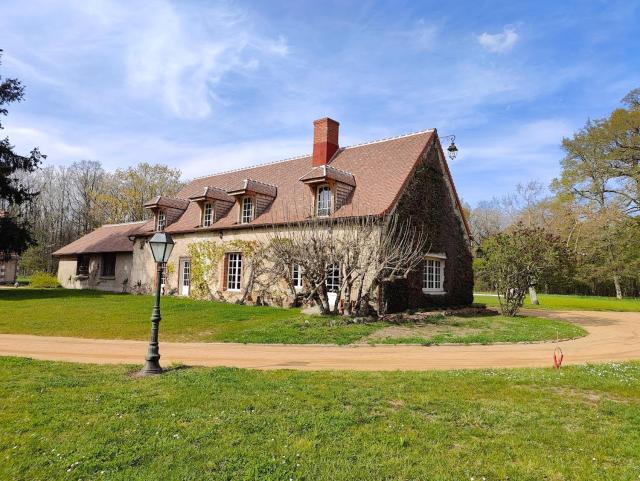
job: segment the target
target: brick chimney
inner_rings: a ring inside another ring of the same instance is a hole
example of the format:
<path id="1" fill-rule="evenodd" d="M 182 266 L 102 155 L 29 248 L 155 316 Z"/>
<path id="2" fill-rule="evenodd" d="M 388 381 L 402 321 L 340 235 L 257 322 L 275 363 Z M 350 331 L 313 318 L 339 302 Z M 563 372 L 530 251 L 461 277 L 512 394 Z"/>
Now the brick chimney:
<path id="1" fill-rule="evenodd" d="M 327 117 L 314 121 L 314 132 L 313 155 L 312 165 L 315 167 L 327 164 L 339 147 L 338 141 L 339 133 L 339 123 Z"/>

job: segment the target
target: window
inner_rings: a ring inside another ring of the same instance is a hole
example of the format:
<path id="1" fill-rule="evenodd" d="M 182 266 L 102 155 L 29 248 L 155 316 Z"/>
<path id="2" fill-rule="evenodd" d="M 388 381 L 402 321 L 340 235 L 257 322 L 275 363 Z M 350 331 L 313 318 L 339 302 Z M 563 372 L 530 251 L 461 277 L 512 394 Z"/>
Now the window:
<path id="1" fill-rule="evenodd" d="M 107 254 L 103 254 L 102 257 L 101 273 L 101 277 L 115 277 L 116 261 L 116 254 L 112 253 Z"/>
<path id="2" fill-rule="evenodd" d="M 292 279 L 294 288 L 299 289 L 303 288 L 302 272 L 302 268 L 300 265 L 296 264 L 292 266 Z"/>
<path id="3" fill-rule="evenodd" d="M 83 255 L 79 255 L 77 258 L 77 262 L 76 275 L 88 275 L 89 271 L 89 256 Z"/>
<path id="4" fill-rule="evenodd" d="M 423 292 L 444 292 L 443 286 L 444 282 L 444 261 L 437 259 L 427 259 L 424 264 L 423 271 Z"/>
<path id="5" fill-rule="evenodd" d="M 203 211 L 202 226 L 204 227 L 208 227 L 212 225 L 213 221 L 213 204 L 210 202 L 206 202 L 203 207 Z"/>
<path id="6" fill-rule="evenodd" d="M 331 214 L 332 204 L 332 195 L 331 188 L 327 185 L 322 185 L 317 187 L 316 208 L 316 216 L 327 216 Z"/>
<path id="7" fill-rule="evenodd" d="M 184 287 L 188 287 L 190 286 L 191 278 L 191 266 L 190 261 L 186 260 L 183 263 L 182 283 Z"/>
<path id="8" fill-rule="evenodd" d="M 166 225 L 166 215 L 165 211 L 161 210 L 160 209 L 157 213 L 156 222 L 156 231 L 162 231 L 165 229 Z"/>
<path id="9" fill-rule="evenodd" d="M 241 223 L 245 224 L 251 222 L 253 219 L 253 213 L 254 209 L 253 206 L 253 199 L 250 197 L 244 197 L 242 202 Z"/>
<path id="10" fill-rule="evenodd" d="M 327 266 L 327 272 L 326 285 L 327 291 L 332 292 L 338 292 L 340 288 L 340 263 L 334 263 Z"/>
<path id="11" fill-rule="evenodd" d="M 242 258 L 242 253 L 229 253 L 227 258 L 228 262 L 227 271 L 227 289 L 234 291 L 239 291 L 241 286 Z"/>
<path id="12" fill-rule="evenodd" d="M 5 264 L 3 263 L 1 264 L 0 265 L 0 279 L 4 279 L 5 277 Z"/>
<path id="13" fill-rule="evenodd" d="M 162 263 L 161 280 L 161 286 L 163 286 L 167 284 L 167 263 Z"/>

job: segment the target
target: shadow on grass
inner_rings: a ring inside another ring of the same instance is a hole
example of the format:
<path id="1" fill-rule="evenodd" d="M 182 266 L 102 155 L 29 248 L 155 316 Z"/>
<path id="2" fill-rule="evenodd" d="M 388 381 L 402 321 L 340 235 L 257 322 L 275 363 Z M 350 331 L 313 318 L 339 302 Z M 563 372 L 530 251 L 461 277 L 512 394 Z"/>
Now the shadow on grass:
<path id="1" fill-rule="evenodd" d="M 126 294 L 99 291 L 93 290 L 66 289 L 62 288 L 40 289 L 24 288 L 15 288 L 11 289 L 0 289 L 0 300 L 5 301 L 17 301 L 39 299 L 54 299 L 77 298 L 103 298 L 109 296 L 121 296 Z"/>

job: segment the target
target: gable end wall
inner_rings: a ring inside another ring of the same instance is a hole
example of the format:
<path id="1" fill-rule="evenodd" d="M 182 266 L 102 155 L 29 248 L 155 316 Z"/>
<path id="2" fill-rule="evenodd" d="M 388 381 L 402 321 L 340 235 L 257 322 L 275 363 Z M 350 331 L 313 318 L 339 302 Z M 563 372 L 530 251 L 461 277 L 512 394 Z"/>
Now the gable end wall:
<path id="1" fill-rule="evenodd" d="M 444 289 L 447 293 L 443 295 L 427 295 L 422 292 L 422 265 L 405 280 L 395 282 L 384 289 L 383 296 L 388 312 L 394 312 L 406 309 L 436 306 L 459 306 L 470 305 L 473 301 L 473 282 L 472 257 L 469 248 L 469 242 L 454 200 L 451 187 L 445 174 L 439 152 L 435 144 L 431 144 L 424 154 L 413 176 L 399 200 L 396 209 L 401 218 L 410 220 L 416 227 L 425 229 L 429 236 L 430 253 L 446 253 Z"/>

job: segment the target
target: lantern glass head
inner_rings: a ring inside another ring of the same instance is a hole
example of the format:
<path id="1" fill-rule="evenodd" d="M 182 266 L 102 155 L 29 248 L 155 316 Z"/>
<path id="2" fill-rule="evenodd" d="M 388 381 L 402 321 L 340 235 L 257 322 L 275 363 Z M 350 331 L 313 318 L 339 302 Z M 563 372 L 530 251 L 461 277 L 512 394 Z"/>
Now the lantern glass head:
<path id="1" fill-rule="evenodd" d="M 455 159 L 457 155 L 458 149 L 453 140 L 452 139 L 450 146 L 446 149 L 448 150 L 450 159 L 453 160 Z"/>
<path id="2" fill-rule="evenodd" d="M 167 263 L 174 246 L 174 242 L 169 234 L 162 232 L 157 232 L 150 238 L 149 243 L 155 263 Z"/>

